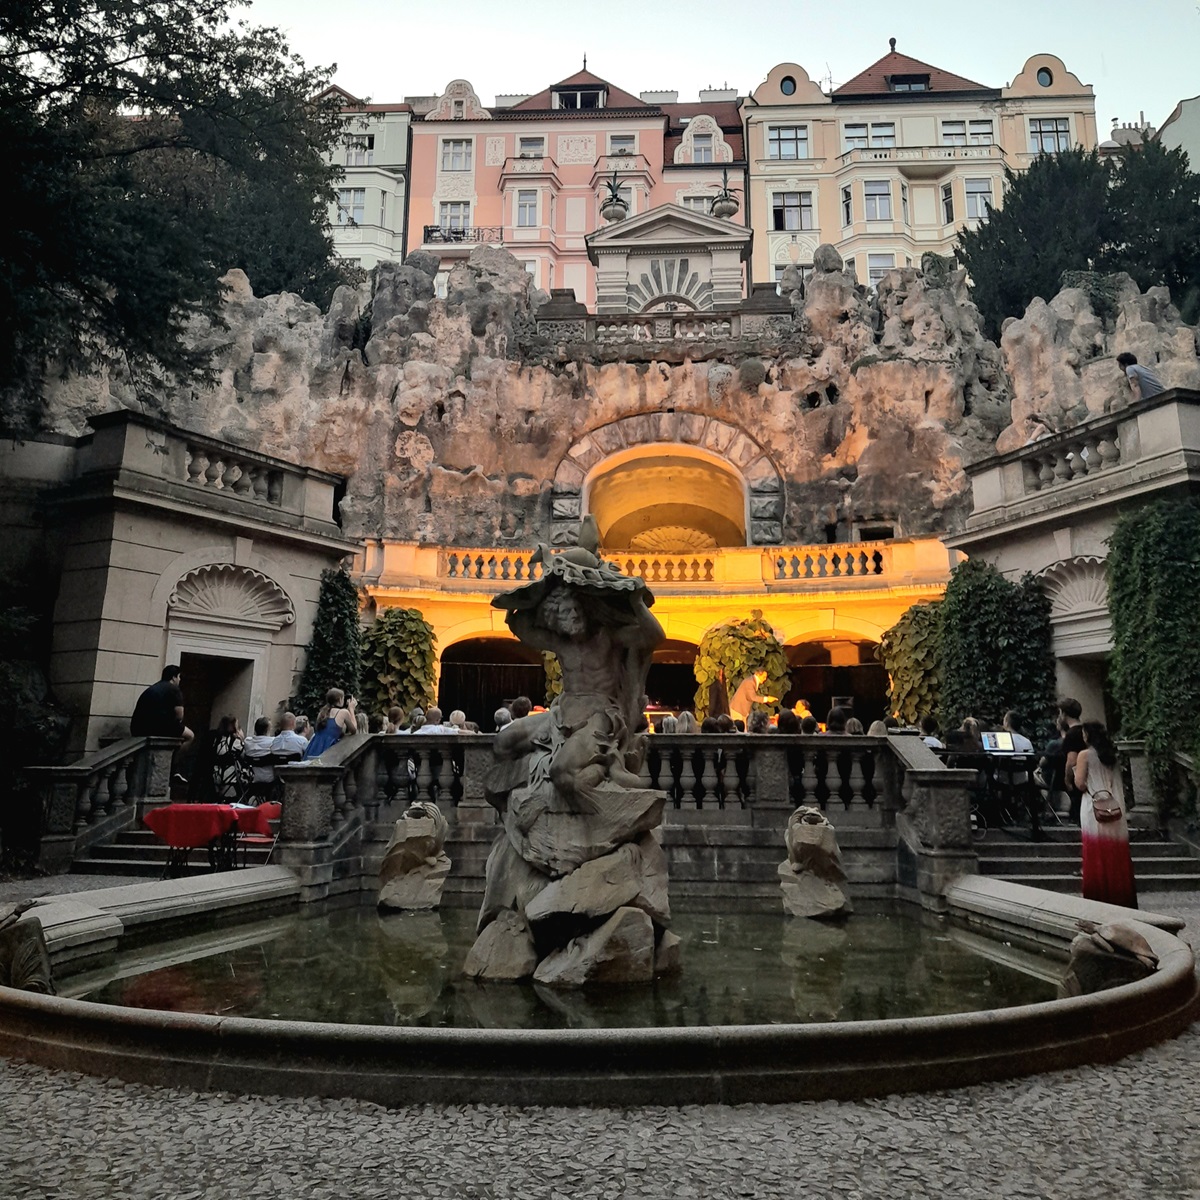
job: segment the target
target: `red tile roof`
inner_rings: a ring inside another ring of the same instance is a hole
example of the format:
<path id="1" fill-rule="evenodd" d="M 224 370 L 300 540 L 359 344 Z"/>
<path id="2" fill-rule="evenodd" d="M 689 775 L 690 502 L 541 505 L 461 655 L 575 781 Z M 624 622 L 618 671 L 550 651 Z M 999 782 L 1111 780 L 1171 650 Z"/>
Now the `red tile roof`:
<path id="1" fill-rule="evenodd" d="M 892 50 L 861 73 L 831 93 L 833 100 L 854 96 L 892 94 L 887 80 L 893 76 L 929 75 L 929 91 L 936 93 L 992 91 L 996 90 Z"/>
<path id="2" fill-rule="evenodd" d="M 573 75 L 557 83 L 553 84 L 507 111 L 517 112 L 524 111 L 542 111 L 552 109 L 552 92 L 562 89 L 580 88 L 592 86 L 604 88 L 607 92 L 605 108 L 645 108 L 653 112 L 657 107 L 645 104 L 641 99 L 616 87 L 607 81 L 585 70 L 581 70 Z M 594 110 L 581 110 L 589 113 Z"/>

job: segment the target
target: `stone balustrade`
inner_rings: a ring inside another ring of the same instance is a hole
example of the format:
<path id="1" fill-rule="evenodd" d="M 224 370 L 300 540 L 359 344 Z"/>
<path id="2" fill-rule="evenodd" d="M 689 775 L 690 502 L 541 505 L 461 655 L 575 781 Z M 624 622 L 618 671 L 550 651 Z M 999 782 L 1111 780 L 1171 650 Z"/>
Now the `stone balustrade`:
<path id="1" fill-rule="evenodd" d="M 774 579 L 778 581 L 816 581 L 828 579 L 848 580 L 852 579 L 887 578 L 892 575 L 892 556 L 890 542 L 865 542 L 858 543 L 792 547 L 783 547 L 773 555 Z"/>
<path id="2" fill-rule="evenodd" d="M 192 437 L 187 439 L 184 447 L 186 480 L 190 484 L 215 490 L 230 492 L 239 497 L 279 506 L 283 496 L 283 471 L 254 461 L 242 453 L 220 448 Z"/>
<path id="3" fill-rule="evenodd" d="M 659 312 L 626 316 L 600 316 L 587 318 L 587 340 L 602 344 L 615 344 L 635 342 L 690 341 L 706 341 L 727 340 L 741 336 L 741 314 L 734 312 Z"/>

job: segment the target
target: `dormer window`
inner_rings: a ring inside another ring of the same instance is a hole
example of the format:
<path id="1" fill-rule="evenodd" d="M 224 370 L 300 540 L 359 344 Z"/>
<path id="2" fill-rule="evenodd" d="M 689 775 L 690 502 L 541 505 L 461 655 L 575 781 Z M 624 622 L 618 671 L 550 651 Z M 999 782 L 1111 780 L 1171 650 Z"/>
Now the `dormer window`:
<path id="1" fill-rule="evenodd" d="M 926 92 L 930 90 L 930 75 L 897 75 L 889 77 L 887 82 L 890 92 Z"/>
<path id="2" fill-rule="evenodd" d="M 597 88 L 579 88 L 556 91 L 553 95 L 555 108 L 577 110 L 591 110 L 603 108 L 605 95 L 603 89 Z"/>

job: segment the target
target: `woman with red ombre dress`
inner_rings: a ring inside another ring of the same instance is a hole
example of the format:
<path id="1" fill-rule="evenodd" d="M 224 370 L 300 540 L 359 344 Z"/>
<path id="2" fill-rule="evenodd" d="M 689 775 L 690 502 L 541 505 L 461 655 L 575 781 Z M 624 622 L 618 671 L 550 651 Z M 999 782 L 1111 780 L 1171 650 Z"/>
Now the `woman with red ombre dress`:
<path id="1" fill-rule="evenodd" d="M 1083 728 L 1086 749 L 1078 756 L 1074 770 L 1074 783 L 1083 794 L 1081 810 L 1082 852 L 1082 885 L 1084 898 L 1132 908 L 1137 908 L 1135 881 L 1130 851 L 1122 781 L 1115 749 L 1104 726 L 1098 722 L 1085 722 Z M 1101 822 L 1095 818 L 1094 796 L 1106 790 L 1120 805 L 1119 819 Z"/>

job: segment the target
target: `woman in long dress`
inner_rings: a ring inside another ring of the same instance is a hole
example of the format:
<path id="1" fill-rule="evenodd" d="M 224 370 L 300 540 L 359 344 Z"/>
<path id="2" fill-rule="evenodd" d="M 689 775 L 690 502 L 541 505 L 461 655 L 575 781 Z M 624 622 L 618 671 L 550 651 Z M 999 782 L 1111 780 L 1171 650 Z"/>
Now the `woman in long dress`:
<path id="1" fill-rule="evenodd" d="M 1074 769 L 1074 784 L 1083 794 L 1081 810 L 1083 898 L 1134 908 L 1138 907 L 1130 849 L 1123 786 L 1115 749 L 1104 726 L 1098 722 L 1086 722 L 1083 726 L 1085 749 L 1077 758 Z M 1116 820 L 1101 822 L 1096 819 L 1094 805 L 1096 794 L 1108 791 L 1120 806 L 1120 817 Z"/>

